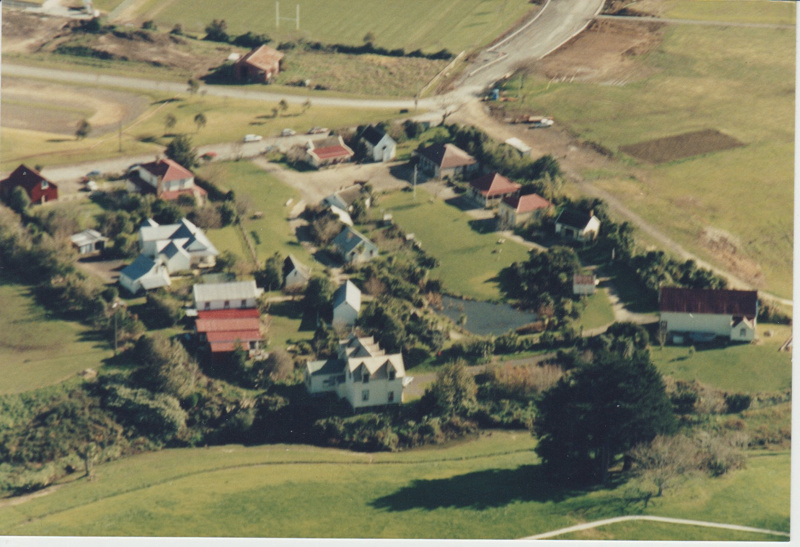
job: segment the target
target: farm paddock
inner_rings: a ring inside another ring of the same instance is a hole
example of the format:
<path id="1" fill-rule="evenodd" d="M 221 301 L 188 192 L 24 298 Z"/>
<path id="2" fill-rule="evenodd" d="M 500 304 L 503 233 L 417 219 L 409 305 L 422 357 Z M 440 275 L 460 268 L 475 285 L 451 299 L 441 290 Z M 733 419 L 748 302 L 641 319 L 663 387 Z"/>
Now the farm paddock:
<path id="1" fill-rule="evenodd" d="M 647 162 L 656 164 L 669 162 L 743 146 L 743 143 L 734 138 L 715 130 L 701 130 L 663 138 L 656 139 L 620 147 L 620 151 L 633 157 Z"/>

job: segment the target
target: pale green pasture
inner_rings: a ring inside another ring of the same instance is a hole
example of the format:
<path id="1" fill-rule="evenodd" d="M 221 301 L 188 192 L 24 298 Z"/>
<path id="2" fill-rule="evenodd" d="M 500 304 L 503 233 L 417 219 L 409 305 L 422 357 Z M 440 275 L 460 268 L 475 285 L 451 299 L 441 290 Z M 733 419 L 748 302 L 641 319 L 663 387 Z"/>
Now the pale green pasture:
<path id="1" fill-rule="evenodd" d="M 625 204 L 692 251 L 727 269 L 731 266 L 702 246 L 702 230 L 708 227 L 728 232 L 738 249 L 735 259 L 745 259 L 745 264 L 756 263 L 761 269 L 760 287 L 785 296 L 791 296 L 794 111 L 794 30 L 677 25 L 668 27 L 661 47 L 637 60 L 654 71 L 651 77 L 622 86 L 578 83 L 547 85 L 543 82 L 528 80 L 531 90 L 526 102 L 539 110 L 548 112 L 583 137 L 616 151 L 620 146 L 705 129 L 716 129 L 741 141 L 746 146 L 655 166 L 641 163 L 634 179 L 611 172 L 592 171 L 586 174 L 599 185 L 622 199 Z M 621 156 L 628 165 L 634 160 Z"/>
<path id="2" fill-rule="evenodd" d="M 738 23 L 775 24 L 784 25 L 794 25 L 796 16 L 795 3 L 786 1 L 760 0 L 666 0 L 661 17 L 703 21 L 714 21 Z M 638 3 L 633 3 L 632 8 L 648 11 L 647 7 L 640 7 Z"/>
<path id="3" fill-rule="evenodd" d="M 0 509 L 0 530 L 3 534 L 288 537 L 463 538 L 518 538 L 576 524 L 642 510 L 624 503 L 625 486 L 591 491 L 562 489 L 546 482 L 532 450 L 536 443 L 527 432 L 493 432 L 478 439 L 435 448 L 392 454 L 364 454 L 294 445 L 277 445 L 246 448 L 239 446 L 168 450 L 140 455 L 96 468 L 96 481 L 76 480 L 45 496 Z M 789 454 L 751 457 L 746 469 L 718 478 L 695 477 L 653 501 L 644 513 L 789 530 Z M 708 539 L 708 535 L 687 526 L 653 530 L 656 539 Z M 648 537 L 646 532 L 625 530 L 612 534 L 617 539 Z M 719 539 L 740 539 L 734 534 Z"/>
<path id="4" fill-rule="evenodd" d="M 585 329 L 597 328 L 614 322 L 614 313 L 606 291 L 602 289 L 598 289 L 594 295 L 586 297 L 586 305 L 577 324 Z"/>
<path id="5" fill-rule="evenodd" d="M 481 300 L 496 300 L 502 298 L 496 278 L 501 270 L 514 262 L 527 260 L 528 253 L 525 247 L 513 241 L 498 244 L 497 234 L 493 232 L 480 233 L 470 228 L 471 217 L 457 208 L 434 197 L 424 189 L 418 188 L 416 202 L 411 192 L 398 192 L 380 198 L 379 209 L 392 213 L 394 221 L 407 233 L 413 233 L 423 249 L 440 261 L 440 266 L 431 271 L 433 276 L 440 276 L 447 290 L 454 293 Z"/>
<path id="6" fill-rule="evenodd" d="M 0 394 L 20 393 L 62 382 L 84 369 L 102 367 L 102 360 L 111 356 L 110 348 L 105 341 L 97 340 L 87 327 L 76 322 L 55 319 L 35 303 L 28 287 L 0 280 L 0 367 Z"/>
<path id="7" fill-rule="evenodd" d="M 366 0 L 306 0 L 302 2 L 280 3 L 280 17 L 295 18 L 296 5 L 300 5 L 300 31 L 296 30 L 295 21 L 281 20 L 277 29 L 275 4 L 250 0 L 239 2 L 233 10 L 229 4 L 212 0 L 150 0 L 141 4 L 137 11 L 141 20 L 154 19 L 167 28 L 179 22 L 185 31 L 203 34 L 206 26 L 214 19 L 226 20 L 229 35 L 240 34 L 249 31 L 268 34 L 275 42 L 301 37 L 326 43 L 342 43 L 360 45 L 368 32 L 375 34 L 375 45 L 391 49 L 404 48 L 409 51 L 419 48 L 430 53 L 445 48 L 455 53 L 476 48 L 490 42 L 535 6 L 524 0 L 447 0 L 434 3 L 424 0 L 393 0 L 377 3 Z"/>

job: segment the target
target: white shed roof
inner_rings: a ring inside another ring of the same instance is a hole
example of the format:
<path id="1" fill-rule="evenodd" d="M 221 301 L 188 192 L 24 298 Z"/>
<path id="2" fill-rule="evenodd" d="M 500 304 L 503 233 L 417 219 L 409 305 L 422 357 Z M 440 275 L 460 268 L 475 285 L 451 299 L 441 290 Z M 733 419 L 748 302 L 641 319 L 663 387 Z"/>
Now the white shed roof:
<path id="1" fill-rule="evenodd" d="M 195 303 L 217 300 L 240 300 L 258 297 L 258 291 L 254 280 L 224 283 L 217 283 L 195 284 L 193 290 Z"/>

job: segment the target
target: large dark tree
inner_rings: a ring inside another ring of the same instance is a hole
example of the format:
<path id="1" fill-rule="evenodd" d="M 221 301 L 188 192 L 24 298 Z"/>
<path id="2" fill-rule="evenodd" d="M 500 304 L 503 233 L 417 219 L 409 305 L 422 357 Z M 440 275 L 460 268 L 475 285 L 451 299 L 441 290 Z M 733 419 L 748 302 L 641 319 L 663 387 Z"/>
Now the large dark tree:
<path id="1" fill-rule="evenodd" d="M 506 286 L 511 296 L 519 298 L 533 305 L 541 304 L 543 298 L 548 294 L 552 299 L 572 297 L 572 278 L 580 269 L 580 262 L 574 250 L 568 247 L 554 246 L 546 251 L 530 250 L 528 261 L 523 263 L 514 263 L 505 272 L 507 279 Z"/>
<path id="2" fill-rule="evenodd" d="M 165 151 L 166 156 L 185 167 L 191 169 L 197 162 L 196 152 L 192 146 L 192 141 L 187 135 L 181 134 L 173 139 L 168 145 Z"/>
<path id="3" fill-rule="evenodd" d="M 599 352 L 592 363 L 576 369 L 545 393 L 538 405 L 538 411 L 533 432 L 540 438 L 536 450 L 546 466 L 554 473 L 577 481 L 606 481 L 608 470 L 617 456 L 639 443 L 650 441 L 657 435 L 672 432 L 677 425 L 661 375 L 652 363 L 646 351 L 637 351 L 630 358 L 609 352 Z"/>

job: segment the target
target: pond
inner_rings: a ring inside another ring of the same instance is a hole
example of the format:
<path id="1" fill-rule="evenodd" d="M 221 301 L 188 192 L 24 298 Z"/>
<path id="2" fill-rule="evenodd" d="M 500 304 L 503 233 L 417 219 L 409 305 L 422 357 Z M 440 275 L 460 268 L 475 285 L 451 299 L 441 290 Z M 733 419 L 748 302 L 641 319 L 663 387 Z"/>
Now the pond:
<path id="1" fill-rule="evenodd" d="M 465 300 L 444 295 L 442 299 L 443 309 L 437 312 L 446 316 L 457 323 L 462 315 L 466 315 L 467 320 L 464 328 L 473 334 L 482 335 L 500 335 L 528 324 L 536 320 L 535 314 L 518 310 L 507 304 L 498 304 L 487 302 Z"/>

